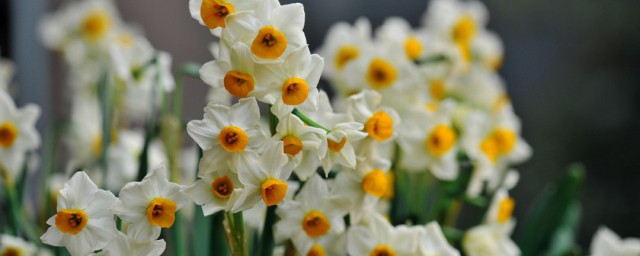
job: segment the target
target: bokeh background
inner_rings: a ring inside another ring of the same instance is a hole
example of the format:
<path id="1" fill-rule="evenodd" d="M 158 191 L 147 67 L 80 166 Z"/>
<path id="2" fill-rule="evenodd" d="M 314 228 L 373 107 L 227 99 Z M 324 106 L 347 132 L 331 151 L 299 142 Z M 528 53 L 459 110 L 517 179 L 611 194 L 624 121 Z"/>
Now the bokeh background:
<path id="1" fill-rule="evenodd" d="M 624 237 L 631 236 L 640 237 L 640 16 L 640 1 L 634 0 L 518 0 L 483 0 L 491 14 L 489 28 L 502 36 L 506 49 L 506 58 L 501 73 L 506 81 L 516 112 L 522 118 L 524 138 L 533 146 L 534 154 L 531 160 L 517 168 L 521 173 L 521 182 L 513 192 L 516 199 L 516 218 L 522 221 L 531 203 L 547 184 L 562 177 L 567 166 L 573 162 L 583 162 L 587 169 L 587 179 L 580 197 L 584 211 L 578 242 L 586 249 L 597 226 L 606 225 Z M 37 23 L 44 13 L 58 7 L 61 0 L 0 0 L 0 54 L 17 62 L 16 94 L 18 103 L 34 102 L 42 105 L 44 113 L 38 128 L 45 129 L 53 119 L 65 116 L 68 111 L 63 85 L 65 68 L 60 58 L 43 49 L 36 35 Z M 189 16 L 187 0 L 116 0 L 124 20 L 141 25 L 154 46 L 173 55 L 175 67 L 187 61 L 203 63 L 212 59 L 207 45 L 214 40 L 207 30 Z M 307 13 L 305 31 L 312 50 L 320 46 L 329 27 L 339 21 L 353 22 L 358 17 L 367 16 L 376 28 L 387 17 L 400 15 L 416 26 L 428 4 L 427 0 L 298 0 L 304 4 Z M 196 78 L 186 81 L 184 116 L 188 120 L 201 118 L 207 86 Z"/>

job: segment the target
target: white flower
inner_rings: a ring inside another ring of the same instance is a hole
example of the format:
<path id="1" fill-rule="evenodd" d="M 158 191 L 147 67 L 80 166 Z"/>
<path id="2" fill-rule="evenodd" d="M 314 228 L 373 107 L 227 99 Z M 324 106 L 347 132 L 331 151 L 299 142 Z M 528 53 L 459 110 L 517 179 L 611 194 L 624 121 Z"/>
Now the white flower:
<path id="1" fill-rule="evenodd" d="M 489 208 L 485 217 L 485 222 L 492 224 L 500 224 L 504 225 L 512 221 L 512 214 L 515 207 L 515 200 L 508 193 L 506 189 L 501 188 L 496 191 L 491 204 Z"/>
<path id="2" fill-rule="evenodd" d="M 125 185 L 119 193 L 119 199 L 114 208 L 114 212 L 125 222 L 129 223 L 127 233 L 130 238 L 137 241 L 146 241 L 158 239 L 162 228 L 168 228 L 172 226 L 175 220 L 175 212 L 180 209 L 189 201 L 180 193 L 181 185 L 169 182 L 167 179 L 167 171 L 166 166 L 162 165 L 151 170 L 141 182 L 132 182 Z"/>
<path id="3" fill-rule="evenodd" d="M 137 255 L 156 256 L 160 256 L 165 250 L 166 246 L 166 242 L 163 240 L 138 241 L 132 240 L 125 234 L 119 231 L 117 237 L 106 247 L 99 253 L 91 254 L 93 256 L 125 255 Z"/>
<path id="4" fill-rule="evenodd" d="M 218 30 L 226 27 L 225 20 L 227 16 L 237 12 L 254 11 L 260 7 L 261 2 L 256 0 L 189 0 L 189 9 L 192 17 L 211 30 Z M 213 33 L 219 35 L 219 31 Z"/>
<path id="5" fill-rule="evenodd" d="M 402 148 L 405 155 L 402 159 L 402 165 L 414 171 L 421 171 L 427 168 L 438 178 L 444 180 L 452 180 L 458 177 L 458 163 L 456 157 L 458 149 L 458 136 L 453 126 L 451 119 L 452 113 L 455 106 L 453 101 L 447 101 L 437 106 L 437 110 L 433 111 L 426 109 L 419 109 L 412 115 L 407 116 L 400 133 L 399 139 L 399 143 Z"/>
<path id="6" fill-rule="evenodd" d="M 247 157 L 242 157 L 250 152 L 259 150 L 266 137 L 262 132 L 259 121 L 260 115 L 257 102 L 254 98 L 242 99 L 236 104 L 230 107 L 217 104 L 209 104 L 205 109 L 204 119 L 191 121 L 187 124 L 187 131 L 204 152 L 204 156 L 200 161 L 199 169 L 201 173 L 230 167 L 232 171 L 237 171 L 239 162 Z"/>
<path id="7" fill-rule="evenodd" d="M 379 93 L 369 90 L 365 90 L 357 94 L 350 96 L 347 101 L 347 113 L 351 116 L 354 121 L 364 124 L 364 132 L 367 132 L 369 138 L 383 142 L 388 141 L 396 135 L 400 119 L 397 113 L 394 109 L 382 106 L 380 106 L 382 97 Z"/>
<path id="8" fill-rule="evenodd" d="M 250 49 L 245 45 L 241 43 L 236 43 L 231 46 L 229 59 L 217 59 L 204 64 L 200 70 L 200 76 L 203 81 L 214 88 L 224 88 L 230 94 L 237 97 L 242 98 L 250 96 L 254 96 L 256 87 L 263 85 L 257 78 L 255 74 L 255 65 L 251 57 Z M 227 44 L 222 43 L 219 47 L 227 47 Z"/>
<path id="9" fill-rule="evenodd" d="M 21 256 L 32 256 L 36 255 L 37 247 L 32 243 L 26 241 L 19 237 L 14 237 L 3 233 L 0 237 L 0 255 L 5 255 L 12 256 L 10 255 Z"/>
<path id="10" fill-rule="evenodd" d="M 338 90 L 344 97 L 354 92 L 355 88 L 350 88 L 346 81 L 346 76 L 354 74 L 345 73 L 344 69 L 347 64 L 361 57 L 363 53 L 368 51 L 372 44 L 371 33 L 371 23 L 365 18 L 358 18 L 353 26 L 345 22 L 340 22 L 331 26 L 328 31 L 323 44 L 317 52 L 327 61 L 323 71 L 323 76 L 327 79 L 331 81 L 332 86 Z"/>
<path id="11" fill-rule="evenodd" d="M 193 184 L 183 189 L 182 193 L 193 200 L 197 204 L 202 206 L 204 216 L 208 216 L 222 210 L 227 211 L 231 210 L 242 190 L 242 185 L 238 178 L 238 174 L 229 170 L 220 170 L 216 171 L 203 173 L 199 180 L 198 180 Z"/>
<path id="12" fill-rule="evenodd" d="M 228 32 L 234 42 L 241 42 L 250 47 L 254 60 L 258 62 L 271 62 L 275 60 L 281 60 L 293 50 L 306 45 L 306 39 L 303 31 L 305 16 L 302 4 L 297 3 L 281 6 L 277 0 L 265 0 L 260 9 L 255 12 L 241 12 L 230 15 L 225 20 Z"/>
<path id="13" fill-rule="evenodd" d="M 616 234 L 611 230 L 606 227 L 602 226 L 598 230 L 594 236 L 592 241 L 590 250 L 593 256 L 635 256 L 640 254 L 640 239 L 636 238 L 630 238 L 622 239 Z"/>
<path id="14" fill-rule="evenodd" d="M 264 226 L 267 208 L 268 207 L 264 204 L 259 203 L 250 208 L 242 211 L 244 218 L 244 222 L 247 227 L 253 229 L 257 232 L 261 233 Z M 287 189 L 284 201 L 293 200 L 295 193 L 299 190 L 300 185 L 297 181 L 287 180 Z"/>
<path id="15" fill-rule="evenodd" d="M 273 105 L 271 110 L 278 118 L 290 113 L 295 107 L 304 112 L 317 110 L 318 98 L 318 92 L 317 87 L 322 71 L 324 60 L 317 54 L 310 54 L 309 48 L 305 45 L 293 51 L 285 57 L 283 63 L 257 65 L 256 70 L 256 75 L 259 81 L 263 84 L 256 93 L 259 100 Z"/>
<path id="16" fill-rule="evenodd" d="M 326 182 L 319 175 L 313 175 L 305 184 L 293 201 L 287 201 L 277 208 L 276 212 L 280 219 L 274 226 L 274 235 L 277 241 L 283 241 L 287 239 L 291 239 L 297 251 L 301 253 L 310 251 L 314 245 L 319 242 L 321 238 L 338 235 L 345 230 L 344 216 L 347 214 L 347 201 L 329 193 L 329 189 Z"/>
<path id="17" fill-rule="evenodd" d="M 356 223 L 376 206 L 376 204 L 384 195 L 391 184 L 389 184 L 389 180 L 386 175 L 390 167 L 390 161 L 379 159 L 371 159 L 367 161 L 363 159 L 358 159 L 355 171 L 343 171 L 338 174 L 331 192 L 343 197 L 349 199 L 352 205 L 350 211 L 350 215 L 352 223 Z"/>
<path id="18" fill-rule="evenodd" d="M 408 255 L 416 255 L 418 243 L 418 233 L 413 229 L 402 226 L 393 227 L 383 216 L 376 214 L 369 219 L 367 226 L 352 226 L 348 231 L 347 252 L 351 255 L 373 255 L 377 256 L 384 255 L 395 255 L 399 256 Z"/>
<path id="19" fill-rule="evenodd" d="M 505 225 L 486 224 L 474 227 L 467 231 L 462 241 L 462 244 L 465 254 L 471 256 L 491 256 L 495 255 L 514 256 L 521 255 L 520 250 L 514 242 L 509 237 L 515 226 L 515 222 L 509 222 Z"/>
<path id="20" fill-rule="evenodd" d="M 7 91 L 14 74 L 15 68 L 14 63 L 7 59 L 0 59 L 0 91 Z"/>
<path id="21" fill-rule="evenodd" d="M 117 231 L 113 213 L 111 209 L 116 201 L 115 196 L 110 192 L 104 190 L 100 190 L 89 178 L 85 172 L 76 172 L 64 186 L 58 197 L 57 214 L 47 220 L 47 224 L 51 226 L 41 238 L 44 243 L 55 246 L 65 246 L 72 255 L 86 255 L 96 250 L 102 249 L 116 237 Z"/>
<path id="22" fill-rule="evenodd" d="M 233 212 L 241 211 L 252 207 L 258 203 L 261 199 L 268 206 L 276 205 L 283 201 L 288 191 L 288 185 L 286 181 L 289 177 L 291 173 L 291 167 L 288 163 L 288 158 L 283 151 L 283 142 L 278 141 L 269 145 L 261 156 L 257 156 L 255 152 L 248 152 L 256 156 L 248 156 L 249 161 L 241 161 L 238 170 L 239 180 L 244 186 L 243 190 L 232 209 Z"/>
<path id="23" fill-rule="evenodd" d="M 12 99 L 5 90 L 0 90 L 0 163 L 9 173 L 12 179 L 16 179 L 22 169 L 25 159 L 25 153 L 40 147 L 40 137 L 35 128 L 36 122 L 40 114 L 40 107 L 30 104 L 18 109 Z"/>
<path id="24" fill-rule="evenodd" d="M 396 17 L 391 17 L 386 19 L 382 25 L 376 30 L 376 40 L 386 41 L 393 45 L 392 47 L 396 49 L 402 49 L 407 60 L 412 61 L 416 61 L 425 57 L 428 40 L 425 33 L 420 33 L 420 31 L 414 31 L 408 21 L 402 18 Z"/>
<path id="25" fill-rule="evenodd" d="M 490 31 L 486 31 L 482 33 L 479 33 L 476 39 L 473 43 L 472 47 L 473 51 L 477 54 L 479 58 L 479 62 L 487 68 L 493 70 L 497 70 L 501 67 L 503 63 L 504 53 L 504 47 L 502 41 L 496 33 Z"/>
<path id="26" fill-rule="evenodd" d="M 509 106 L 510 101 L 505 89 L 505 84 L 502 78 L 496 73 L 481 67 L 472 69 L 463 75 L 457 77 L 448 85 L 449 89 L 448 93 L 473 107 L 478 108 L 487 112 L 498 113 L 502 111 Z"/>
<path id="27" fill-rule="evenodd" d="M 299 179 L 304 180 L 313 175 L 318 167 L 321 163 L 321 156 L 324 156 L 327 150 L 327 144 L 325 136 L 325 131 L 321 129 L 305 125 L 302 120 L 292 114 L 288 114 L 281 118 L 276 128 L 276 132 L 272 139 L 284 142 L 284 151 L 290 159 L 293 164 L 295 172 Z"/>
<path id="28" fill-rule="evenodd" d="M 354 144 L 367 136 L 367 133 L 362 132 L 364 125 L 357 122 L 353 122 L 349 116 L 345 113 L 334 113 L 334 112 L 326 92 L 320 90 L 318 107 L 317 111 L 303 113 L 308 117 L 327 128 L 330 131 L 326 134 L 328 147 L 325 155 L 321 157 L 322 161 L 322 165 L 326 176 L 336 164 L 350 169 L 354 169 L 356 164 L 356 158 Z"/>
<path id="29" fill-rule="evenodd" d="M 436 221 L 432 221 L 419 230 L 420 233 L 419 238 L 419 249 L 420 255 L 427 256 L 435 255 L 444 256 L 459 256 L 460 254 L 456 249 L 449 244 L 444 235 L 439 225 Z"/>

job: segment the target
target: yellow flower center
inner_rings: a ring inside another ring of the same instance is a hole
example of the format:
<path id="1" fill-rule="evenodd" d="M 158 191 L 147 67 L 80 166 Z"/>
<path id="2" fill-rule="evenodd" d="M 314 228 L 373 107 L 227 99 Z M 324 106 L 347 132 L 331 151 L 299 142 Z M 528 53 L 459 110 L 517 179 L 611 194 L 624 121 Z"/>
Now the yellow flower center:
<path id="1" fill-rule="evenodd" d="M 0 146 L 6 149 L 10 148 L 14 143 L 18 137 L 19 133 L 17 127 L 11 122 L 7 121 L 0 124 Z"/>
<path id="2" fill-rule="evenodd" d="M 406 54 L 409 59 L 414 60 L 418 59 L 420 56 L 423 50 L 422 45 L 419 39 L 415 37 L 411 36 L 406 39 L 404 43 L 404 49 Z"/>
<path id="3" fill-rule="evenodd" d="M 5 246 L 5 248 L 1 251 L 0 252 L 0 256 L 27 256 L 27 255 L 22 248 L 14 246 Z"/>
<path id="4" fill-rule="evenodd" d="M 506 93 L 502 93 L 494 102 L 492 106 L 492 110 L 494 113 L 497 112 L 501 111 L 502 109 L 510 103 L 510 99 L 508 95 Z"/>
<path id="5" fill-rule="evenodd" d="M 225 19 L 228 15 L 235 13 L 233 6 L 229 3 L 219 0 L 203 0 L 201 7 L 200 14 L 204 22 L 209 29 L 214 29 L 218 27 L 226 28 Z"/>
<path id="6" fill-rule="evenodd" d="M 298 105 L 304 102 L 307 98 L 309 92 L 309 88 L 307 83 L 304 79 L 296 78 L 289 78 L 283 83 L 282 88 L 282 99 L 285 104 L 290 105 Z"/>
<path id="7" fill-rule="evenodd" d="M 232 180 L 227 176 L 225 174 L 225 176 L 215 179 L 212 184 L 212 190 L 214 195 L 222 199 L 228 199 L 234 191 L 234 184 Z"/>
<path id="8" fill-rule="evenodd" d="M 388 181 L 383 171 L 379 169 L 374 169 L 365 175 L 362 181 L 362 187 L 365 192 L 373 196 L 378 197 L 382 197 L 385 193 L 388 187 Z"/>
<path id="9" fill-rule="evenodd" d="M 74 209 L 64 209 L 57 212 L 55 219 L 55 224 L 58 229 L 63 233 L 74 235 L 81 232 L 86 225 L 88 221 L 88 217 L 86 213 L 82 210 Z"/>
<path id="10" fill-rule="evenodd" d="M 481 141 L 480 148 L 481 152 L 493 163 L 496 163 L 498 156 L 498 148 L 496 143 L 494 139 L 490 136 Z"/>
<path id="11" fill-rule="evenodd" d="M 282 201 L 286 195 L 288 184 L 283 181 L 275 179 L 268 179 L 261 184 L 261 193 L 263 200 L 267 206 L 275 205 Z"/>
<path id="12" fill-rule="evenodd" d="M 387 188 L 382 196 L 383 199 L 390 200 L 394 197 L 394 181 L 395 177 L 393 173 L 391 172 L 387 172 L 385 176 L 387 180 Z"/>
<path id="13" fill-rule="evenodd" d="M 309 256 L 325 256 L 326 254 L 324 247 L 321 244 L 315 243 L 306 255 Z"/>
<path id="14" fill-rule="evenodd" d="M 439 101 L 445 98 L 446 94 L 446 86 L 443 80 L 439 79 L 434 79 L 429 82 L 429 90 L 432 98 Z"/>
<path id="15" fill-rule="evenodd" d="M 225 126 L 221 131 L 218 137 L 218 140 L 223 148 L 228 152 L 243 152 L 248 144 L 248 135 L 243 130 L 238 127 L 234 126 Z"/>
<path id="16" fill-rule="evenodd" d="M 396 80 L 398 76 L 396 68 L 388 62 L 380 58 L 374 58 L 370 63 L 367 72 L 367 81 L 369 85 L 375 89 L 382 89 L 391 86 Z"/>
<path id="17" fill-rule="evenodd" d="M 452 31 L 452 35 L 454 42 L 468 44 L 475 35 L 476 33 L 476 24 L 473 18 L 469 15 L 464 15 L 460 17 L 454 26 Z"/>
<path id="18" fill-rule="evenodd" d="M 497 216 L 497 221 L 504 224 L 505 223 L 511 218 L 515 205 L 515 201 L 512 197 L 508 197 L 503 199 L 502 199 L 499 204 Z"/>
<path id="19" fill-rule="evenodd" d="M 459 50 L 463 60 L 468 63 L 471 62 L 473 56 L 472 54 L 471 47 L 469 43 L 456 43 L 456 45 L 458 49 Z"/>
<path id="20" fill-rule="evenodd" d="M 307 235 L 312 238 L 316 238 L 327 234 L 331 226 L 329 221 L 320 211 L 312 210 L 305 215 L 302 222 L 302 226 Z"/>
<path id="21" fill-rule="evenodd" d="M 345 45 L 340 48 L 337 52 L 335 56 L 335 64 L 337 68 L 337 70 L 342 70 L 347 63 L 359 57 L 359 50 L 356 46 L 352 45 Z"/>
<path id="22" fill-rule="evenodd" d="M 499 155 L 507 155 L 512 151 L 516 144 L 517 136 L 514 132 L 508 129 L 502 128 L 498 128 L 493 131 L 491 135 L 496 143 L 497 149 Z"/>
<path id="23" fill-rule="evenodd" d="M 102 134 L 100 133 L 94 136 L 92 141 L 91 142 L 91 152 L 95 158 L 96 157 L 102 156 L 103 152 L 103 141 Z M 116 130 L 112 130 L 110 141 L 111 144 L 117 142 L 118 140 L 118 133 Z"/>
<path id="24" fill-rule="evenodd" d="M 258 34 L 255 38 L 252 44 L 251 49 L 252 53 L 257 56 L 261 58 L 268 59 L 275 59 L 279 57 L 283 54 L 287 47 L 287 39 L 285 35 L 281 32 L 277 30 L 272 26 L 265 26 L 260 29 Z"/>
<path id="25" fill-rule="evenodd" d="M 424 105 L 425 109 L 431 112 L 435 112 L 437 111 L 439 106 L 438 103 L 434 102 L 429 102 Z"/>
<path id="26" fill-rule="evenodd" d="M 109 30 L 111 26 L 111 19 L 110 15 L 106 11 L 100 10 L 94 10 L 89 13 L 84 19 L 81 26 L 81 33 L 86 40 L 93 42 L 95 42 L 101 39 L 106 35 Z"/>
<path id="27" fill-rule="evenodd" d="M 132 47 L 134 43 L 134 38 L 130 35 L 126 34 L 122 34 L 117 37 L 116 42 L 122 46 L 127 47 L 125 48 L 130 48 Z"/>
<path id="28" fill-rule="evenodd" d="M 369 118 L 365 124 L 365 130 L 368 134 L 370 136 L 379 141 L 384 141 L 390 138 L 393 134 L 393 120 L 386 112 L 382 111 L 378 111 Z"/>
<path id="29" fill-rule="evenodd" d="M 336 142 L 330 139 L 327 139 L 328 145 L 328 149 L 332 151 L 333 152 L 340 152 L 346 143 L 346 137 L 344 137 L 338 142 Z"/>
<path id="30" fill-rule="evenodd" d="M 283 149 L 284 153 L 285 153 L 292 156 L 296 156 L 304 148 L 301 140 L 297 137 L 293 135 L 287 135 L 280 140 L 282 140 L 284 145 Z"/>
<path id="31" fill-rule="evenodd" d="M 435 127 L 431 132 L 428 137 L 426 143 L 426 147 L 429 153 L 434 156 L 440 157 L 451 150 L 456 142 L 456 134 L 454 130 L 448 125 L 440 124 Z"/>
<path id="32" fill-rule="evenodd" d="M 392 248 L 385 244 L 380 244 L 382 245 L 377 245 L 371 252 L 369 255 L 372 256 L 396 256 L 396 254 Z"/>
<path id="33" fill-rule="evenodd" d="M 177 209 L 176 203 L 168 199 L 158 197 L 153 199 L 147 208 L 146 215 L 151 225 L 158 226 L 164 228 L 168 228 L 172 226 L 175 220 L 175 213 Z"/>
<path id="34" fill-rule="evenodd" d="M 254 90 L 255 86 L 253 76 L 248 74 L 235 71 L 228 71 L 225 75 L 223 80 L 225 89 L 232 95 L 241 98 L 247 97 L 250 92 Z"/>

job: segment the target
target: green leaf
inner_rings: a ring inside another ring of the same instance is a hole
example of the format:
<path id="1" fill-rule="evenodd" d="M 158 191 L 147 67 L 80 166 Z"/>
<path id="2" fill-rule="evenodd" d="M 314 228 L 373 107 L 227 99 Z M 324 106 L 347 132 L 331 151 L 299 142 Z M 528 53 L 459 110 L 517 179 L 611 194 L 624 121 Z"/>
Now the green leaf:
<path id="1" fill-rule="evenodd" d="M 570 213 L 572 206 L 576 201 L 585 175 L 584 167 L 580 164 L 574 164 L 569 167 L 566 177 L 562 180 L 546 188 L 539 196 L 529 210 L 522 229 L 518 235 L 516 241 L 521 249 L 523 255 L 539 255 L 550 250 L 554 242 L 550 241 L 562 226 L 571 224 L 565 224 L 567 217 L 578 213 Z M 560 251 L 566 242 L 558 241 L 557 245 Z M 567 231 L 561 231 L 558 235 L 558 239 L 567 239 L 567 237 L 562 237 L 562 233 Z M 570 221 L 578 221 L 571 218 Z"/>

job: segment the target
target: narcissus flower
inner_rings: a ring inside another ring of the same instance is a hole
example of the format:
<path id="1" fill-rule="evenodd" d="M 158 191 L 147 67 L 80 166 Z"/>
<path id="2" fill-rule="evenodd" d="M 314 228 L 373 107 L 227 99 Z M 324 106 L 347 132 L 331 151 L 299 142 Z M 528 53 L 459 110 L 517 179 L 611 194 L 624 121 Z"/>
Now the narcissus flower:
<path id="1" fill-rule="evenodd" d="M 616 234 L 611 230 L 606 227 L 602 226 L 598 230 L 594 236 L 591 245 L 590 250 L 593 256 L 629 256 L 636 255 L 640 254 L 640 239 L 636 238 L 630 238 L 622 239 Z"/>
<path id="2" fill-rule="evenodd" d="M 348 231 L 348 235 L 347 250 L 350 255 L 361 255 L 382 256 L 391 255 L 395 256 L 412 255 L 416 255 L 418 243 L 418 232 L 405 226 L 392 226 L 382 215 L 376 214 L 370 217 L 366 226 L 358 225 L 351 227 Z"/>
<path id="3" fill-rule="evenodd" d="M 444 235 L 440 226 L 436 221 L 432 221 L 419 230 L 419 255 L 426 256 L 436 255 L 443 256 L 458 256 L 461 254 L 454 247 L 450 245 Z"/>
<path id="4" fill-rule="evenodd" d="M 203 173 L 198 181 L 182 190 L 185 195 L 190 198 L 197 204 L 202 206 L 204 216 L 208 216 L 222 210 L 226 211 L 230 211 L 241 192 L 241 188 L 243 187 L 238 178 L 238 174 L 229 170 L 219 170 L 217 171 Z"/>
<path id="5" fill-rule="evenodd" d="M 12 78 L 13 78 L 15 66 L 14 65 L 10 60 L 2 58 L 1 60 L 0 58 L 0 91 L 7 91 Z"/>
<path id="6" fill-rule="evenodd" d="M 350 96 L 347 101 L 347 113 L 351 116 L 354 121 L 364 124 L 364 130 L 368 135 L 368 137 L 377 141 L 384 142 L 388 141 L 396 135 L 400 119 L 397 113 L 394 109 L 386 107 L 381 105 L 382 96 L 377 92 L 369 90 L 366 90 L 357 94 Z"/>
<path id="7" fill-rule="evenodd" d="M 271 110 L 277 117 L 281 117 L 291 112 L 295 107 L 303 111 L 316 111 L 318 102 L 318 93 L 317 86 L 322 72 L 322 68 L 324 64 L 323 58 L 316 54 L 311 55 L 309 49 L 306 45 L 294 50 L 284 58 L 282 63 L 257 65 L 256 70 L 256 75 L 264 85 L 260 87 L 257 93 L 260 100 L 273 105 Z"/>
<path id="8" fill-rule="evenodd" d="M 278 208 L 276 212 L 280 218 L 274 227 L 274 235 L 278 241 L 283 241 L 287 239 L 291 239 L 297 251 L 301 253 L 310 251 L 316 243 L 320 242 L 320 239 L 329 235 L 337 235 L 343 232 L 345 228 L 344 217 L 348 211 L 348 201 L 330 193 L 326 182 L 315 173 L 305 184 L 298 194 L 296 195 L 295 200 L 287 201 Z"/>
<path id="9" fill-rule="evenodd" d="M 286 153 L 294 167 L 294 171 L 300 180 L 305 180 L 313 175 L 321 162 L 321 157 L 327 152 L 327 143 L 324 130 L 317 128 L 305 125 L 304 122 L 292 114 L 288 114 L 281 118 L 276 128 L 276 134 L 274 134 L 273 139 L 284 143 L 283 153 Z"/>
<path id="10" fill-rule="evenodd" d="M 462 241 L 462 246 L 466 255 L 473 256 L 480 256 L 499 255 L 510 256 L 521 255 L 520 250 L 516 244 L 511 240 L 510 235 L 515 227 L 515 222 L 509 222 L 507 225 L 486 224 L 474 227 L 467 231 Z"/>
<path id="11" fill-rule="evenodd" d="M 31 256 L 36 255 L 37 247 L 33 244 L 22 239 L 22 238 L 10 236 L 11 235 L 2 234 L 0 237 L 0 255 L 7 256 Z"/>
<path id="12" fill-rule="evenodd" d="M 2 168 L 7 170 L 12 179 L 17 179 L 19 173 L 22 169 L 25 158 L 25 152 L 36 149 L 40 144 L 40 136 L 34 127 L 40 114 L 40 107 L 30 104 L 20 108 L 16 108 L 15 103 L 5 90 L 0 90 L 0 164 Z"/>
<path id="13" fill-rule="evenodd" d="M 256 61 L 262 63 L 276 60 L 280 61 L 293 50 L 306 45 L 306 40 L 303 30 L 305 18 L 304 11 L 302 4 L 297 3 L 280 6 L 277 0 L 266 0 L 260 9 L 255 12 L 239 12 L 228 16 L 225 21 L 226 27 L 234 42 L 241 42 L 250 47 L 252 55 Z"/>
<path id="14" fill-rule="evenodd" d="M 51 226 L 41 238 L 44 243 L 55 246 L 64 246 L 73 255 L 86 255 L 96 250 L 102 249 L 114 239 L 116 238 L 117 230 L 113 212 L 111 209 L 117 200 L 111 192 L 100 190 L 90 179 L 85 172 L 77 172 L 65 183 L 64 187 L 59 193 L 57 205 L 57 214 L 47 220 L 47 224 Z"/>
<path id="15" fill-rule="evenodd" d="M 241 211 L 252 207 L 262 200 L 266 206 L 270 206 L 280 204 L 287 194 L 288 188 L 287 180 L 291 173 L 291 165 L 288 165 L 288 158 L 283 151 L 284 147 L 284 143 L 280 141 L 269 144 L 263 154 L 259 156 L 254 152 L 247 153 L 256 156 L 246 156 L 250 161 L 241 161 L 239 166 L 238 173 L 240 182 L 245 185 L 242 192 L 232 209 L 233 212 Z"/>
<path id="16" fill-rule="evenodd" d="M 260 1 L 254 0 L 189 0 L 189 9 L 192 17 L 211 30 L 227 27 L 225 21 L 226 17 L 237 12 L 254 11 L 261 6 Z"/>
<path id="17" fill-rule="evenodd" d="M 138 241 L 132 240 L 125 234 L 119 231 L 117 237 L 107 246 L 101 251 L 97 253 L 90 255 L 95 256 L 123 255 L 136 255 L 159 256 L 165 251 L 166 246 L 166 242 L 162 240 Z"/>
<path id="18" fill-rule="evenodd" d="M 229 59 L 217 59 L 204 64 L 200 70 L 200 78 L 206 83 L 215 88 L 224 88 L 230 94 L 239 98 L 243 98 L 255 95 L 255 90 L 260 84 L 256 78 L 254 70 L 254 65 L 249 48 L 241 43 L 236 43 L 231 46 Z M 220 45 L 226 47 L 225 43 Z"/>
<path id="19" fill-rule="evenodd" d="M 127 235 L 132 239 L 138 241 L 146 241 L 158 239 L 162 228 L 167 228 L 172 227 L 176 217 L 175 214 L 177 210 L 181 209 L 188 201 L 185 196 L 180 193 L 181 185 L 169 182 L 167 179 L 167 170 L 165 166 L 161 165 L 151 170 L 142 181 L 129 183 L 123 187 L 119 194 L 119 199 L 114 208 L 115 213 L 124 221 L 128 224 Z"/>
<path id="20" fill-rule="evenodd" d="M 486 215 L 486 222 L 489 223 L 506 224 L 512 220 L 512 215 L 515 208 L 515 199 L 509 195 L 506 189 L 500 187 L 496 192 L 492 200 L 492 202 Z"/>
<path id="21" fill-rule="evenodd" d="M 266 139 L 266 137 L 262 132 L 259 121 L 260 117 L 257 101 L 253 98 L 240 99 L 242 100 L 230 107 L 218 104 L 209 104 L 205 109 L 204 119 L 190 121 L 187 126 L 187 131 L 204 152 L 204 157 L 200 160 L 199 171 L 203 173 L 231 167 L 231 171 L 237 171 L 239 162 L 248 158 L 242 157 L 249 153 L 258 150 Z"/>

